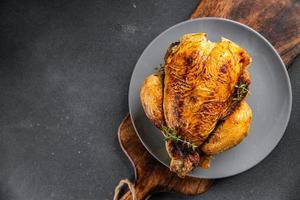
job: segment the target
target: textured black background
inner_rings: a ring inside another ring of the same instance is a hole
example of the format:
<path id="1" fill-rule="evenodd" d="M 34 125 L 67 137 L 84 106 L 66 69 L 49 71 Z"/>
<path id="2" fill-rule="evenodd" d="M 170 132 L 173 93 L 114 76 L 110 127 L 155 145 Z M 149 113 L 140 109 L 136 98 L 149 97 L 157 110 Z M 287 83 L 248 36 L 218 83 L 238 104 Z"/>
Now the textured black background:
<path id="1" fill-rule="evenodd" d="M 91 200 L 112 199 L 114 188 L 121 178 L 133 178 L 133 170 L 128 160 L 121 151 L 116 136 L 117 127 L 128 110 L 127 94 L 130 76 L 138 57 L 149 42 L 162 31 L 175 24 L 188 18 L 198 1 L 192 0 L 131 1 L 127 0 L 85 1 L 81 0 L 69 1 L 1 1 L 0 16 L 0 169 L 0 200 Z M 300 199 L 300 123 L 300 105 L 300 61 L 289 70 L 293 88 L 293 110 L 288 128 L 283 138 L 275 150 L 261 163 L 245 173 L 229 178 L 220 180 L 205 194 L 195 197 L 187 197 L 175 194 L 157 194 L 151 199 L 274 199 Z"/>

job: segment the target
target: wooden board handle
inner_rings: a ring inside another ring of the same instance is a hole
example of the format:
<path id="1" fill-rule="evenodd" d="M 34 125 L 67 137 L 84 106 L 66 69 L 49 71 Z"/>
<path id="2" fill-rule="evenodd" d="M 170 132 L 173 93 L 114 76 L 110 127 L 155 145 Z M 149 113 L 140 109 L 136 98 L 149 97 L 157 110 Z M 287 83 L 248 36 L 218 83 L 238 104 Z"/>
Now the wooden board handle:
<path id="1" fill-rule="evenodd" d="M 151 191 L 154 191 L 154 188 L 148 187 L 141 188 L 139 184 L 138 186 L 135 186 L 135 192 L 136 200 L 142 200 L 146 199 L 151 196 Z M 127 191 L 121 198 L 121 200 L 133 200 L 131 191 Z"/>
<path id="2" fill-rule="evenodd" d="M 183 179 L 178 177 L 175 173 L 171 172 L 168 168 L 164 166 L 152 157 L 142 144 L 135 132 L 129 115 L 127 115 L 119 126 L 118 135 L 120 146 L 131 162 L 134 168 L 135 176 L 135 180 L 134 185 L 136 197 L 137 200 L 143 200 L 148 198 L 151 194 L 155 192 L 168 191 L 173 191 L 185 194 L 192 195 L 199 194 L 205 192 L 211 186 L 213 182 L 212 180 L 187 177 Z M 130 192 L 127 192 L 121 199 L 125 200 L 133 198 Z"/>
<path id="3" fill-rule="evenodd" d="M 208 0 L 201 0 L 192 15 L 191 19 L 202 17 L 222 17 L 238 21 L 251 27 L 259 32 L 271 42 L 281 56 L 286 66 L 289 66 L 300 53 L 300 1 L 294 0 L 220 0 L 216 1 Z"/>
<path id="4" fill-rule="evenodd" d="M 118 199 L 125 200 L 139 200 L 148 199 L 146 198 L 150 197 L 151 191 L 154 191 L 156 186 L 155 184 L 148 184 L 151 178 L 147 177 L 149 178 L 144 178 L 148 180 L 143 180 L 143 183 L 139 182 L 137 182 L 134 184 L 129 180 L 128 179 L 124 179 L 120 181 L 118 185 L 115 189 L 115 192 L 113 200 L 120 200 Z M 129 190 L 121 196 L 120 194 L 119 194 L 122 189 L 125 186 L 123 185 L 127 185 Z"/>

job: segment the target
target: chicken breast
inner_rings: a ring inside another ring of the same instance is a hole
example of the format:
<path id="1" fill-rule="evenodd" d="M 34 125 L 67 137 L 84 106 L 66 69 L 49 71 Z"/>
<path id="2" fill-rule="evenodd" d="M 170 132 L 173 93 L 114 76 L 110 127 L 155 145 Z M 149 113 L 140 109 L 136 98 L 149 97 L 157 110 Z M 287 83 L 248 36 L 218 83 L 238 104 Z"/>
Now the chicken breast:
<path id="1" fill-rule="evenodd" d="M 218 120 L 224 111 L 230 104 L 229 98 L 233 93 L 239 78 L 250 61 L 250 57 L 246 52 L 231 41 L 225 39 L 215 44 L 206 40 L 205 34 L 202 33 L 198 34 L 190 34 L 184 35 L 177 46 L 173 47 L 170 53 L 166 56 L 165 61 L 164 96 L 163 106 L 166 123 L 168 127 L 178 129 L 180 134 L 187 140 L 199 146 L 203 143 L 214 128 Z"/>

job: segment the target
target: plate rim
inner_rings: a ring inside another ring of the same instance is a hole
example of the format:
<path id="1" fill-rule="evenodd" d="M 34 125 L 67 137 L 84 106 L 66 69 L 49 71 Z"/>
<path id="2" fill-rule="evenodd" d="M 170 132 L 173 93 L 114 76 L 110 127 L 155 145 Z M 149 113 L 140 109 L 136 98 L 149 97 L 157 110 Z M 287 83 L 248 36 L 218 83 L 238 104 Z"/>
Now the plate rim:
<path id="1" fill-rule="evenodd" d="M 230 177 L 235 176 L 242 173 L 247 171 L 256 166 L 269 156 L 277 146 L 285 133 L 290 119 L 292 107 L 292 99 L 293 99 L 291 82 L 286 66 L 281 57 L 273 45 L 262 35 L 258 32 L 252 28 L 246 25 L 236 21 L 229 19 L 218 17 L 200 17 L 202 18 L 189 19 L 178 23 L 168 28 L 160 33 L 148 44 L 140 55 L 133 69 L 131 74 L 130 83 L 128 89 L 128 104 L 130 116 L 131 121 L 134 129 L 139 139 L 148 152 L 158 161 L 165 166 L 169 168 L 169 165 L 163 162 L 152 152 L 148 146 L 143 140 L 140 135 L 135 125 L 132 115 L 132 109 L 130 103 L 131 93 L 132 93 L 131 89 L 133 82 L 133 75 L 136 69 L 137 65 L 140 61 L 142 56 L 150 46 L 160 38 L 160 36 L 164 34 L 170 30 L 187 23 L 192 23 L 196 21 L 209 21 L 211 20 L 216 21 L 227 22 L 232 23 L 238 26 L 241 26 L 249 31 L 253 32 L 257 36 L 261 38 L 272 50 L 276 56 L 279 60 L 284 72 L 284 75 L 287 80 L 288 90 L 289 95 L 286 97 L 289 98 L 288 104 L 288 116 L 284 123 L 284 128 L 278 139 L 271 150 L 256 163 L 245 169 L 241 170 L 234 174 L 222 176 L 210 177 L 201 177 L 191 174 L 186 175 L 190 177 L 210 179 L 217 179 Z"/>

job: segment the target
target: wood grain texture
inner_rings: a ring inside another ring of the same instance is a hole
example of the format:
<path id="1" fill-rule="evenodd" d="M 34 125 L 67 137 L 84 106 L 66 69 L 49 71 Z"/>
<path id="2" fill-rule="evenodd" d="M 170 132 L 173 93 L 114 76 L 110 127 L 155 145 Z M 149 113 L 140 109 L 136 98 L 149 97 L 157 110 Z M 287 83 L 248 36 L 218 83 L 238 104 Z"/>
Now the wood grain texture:
<path id="1" fill-rule="evenodd" d="M 178 192 L 189 195 L 194 195 L 202 193 L 208 190 L 208 188 L 212 185 L 213 181 L 212 180 L 202 179 L 187 177 L 184 179 L 179 178 L 176 174 L 172 172 L 166 167 L 153 158 L 148 151 L 144 147 L 136 134 L 131 121 L 129 114 L 128 114 L 120 125 L 118 132 L 118 136 L 120 144 L 124 152 L 130 160 L 134 168 L 135 172 L 135 187 L 137 198 L 137 200 L 147 199 L 149 196 L 155 192 L 170 191 Z M 124 200 L 131 200 L 131 195 L 129 191 L 121 198 Z"/>
<path id="2" fill-rule="evenodd" d="M 238 21 L 251 27 L 260 33 L 271 42 L 273 46 L 277 49 L 287 67 L 289 66 L 300 53 L 300 0 L 232 0 L 201 0 L 192 15 L 191 19 L 202 17 L 221 17 Z"/>

